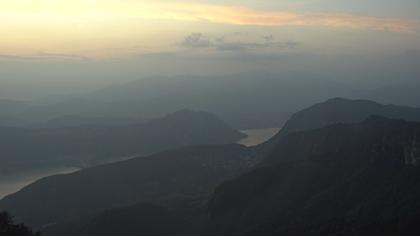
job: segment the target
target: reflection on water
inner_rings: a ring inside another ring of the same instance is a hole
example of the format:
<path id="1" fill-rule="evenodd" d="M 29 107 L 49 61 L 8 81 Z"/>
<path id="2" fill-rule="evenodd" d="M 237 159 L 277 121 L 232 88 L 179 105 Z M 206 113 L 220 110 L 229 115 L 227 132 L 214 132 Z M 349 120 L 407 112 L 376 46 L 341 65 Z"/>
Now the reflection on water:
<path id="1" fill-rule="evenodd" d="M 280 131 L 280 128 L 269 128 L 265 129 L 258 129 L 244 130 L 240 131 L 248 135 L 249 136 L 239 141 L 238 143 L 249 147 L 257 145 L 267 141 Z"/>
<path id="2" fill-rule="evenodd" d="M 74 167 L 53 167 L 49 166 L 49 167 L 33 169 L 32 170 L 18 171 L 15 173 L 8 173 L 0 170 L 0 199 L 8 195 L 16 192 L 20 190 L 24 187 L 42 178 L 53 175 L 70 173 L 79 170 L 78 168 Z"/>

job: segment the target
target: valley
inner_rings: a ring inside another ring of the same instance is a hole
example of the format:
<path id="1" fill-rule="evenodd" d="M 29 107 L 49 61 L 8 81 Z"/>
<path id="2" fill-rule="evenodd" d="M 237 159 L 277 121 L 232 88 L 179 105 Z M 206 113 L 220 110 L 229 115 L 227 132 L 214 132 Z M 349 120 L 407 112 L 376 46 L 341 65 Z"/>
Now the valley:
<path id="1" fill-rule="evenodd" d="M 80 170 L 80 168 L 67 166 L 55 165 L 43 163 L 39 164 L 30 163 L 23 166 L 15 164 L 16 165 L 3 165 L 0 171 L 0 199 L 10 194 L 14 193 L 31 184 L 45 177 L 54 175 L 71 173 Z"/>
<path id="2" fill-rule="evenodd" d="M 0 236 L 420 236 L 420 0 L 246 0 L 20 0 L 0 1 Z"/>
<path id="3" fill-rule="evenodd" d="M 254 146 L 258 145 L 267 141 L 275 135 L 280 131 L 280 128 L 266 128 L 264 129 L 259 129 L 241 130 L 241 132 L 247 135 L 247 137 L 238 141 L 237 143 L 240 144 L 244 145 L 248 147 Z"/>

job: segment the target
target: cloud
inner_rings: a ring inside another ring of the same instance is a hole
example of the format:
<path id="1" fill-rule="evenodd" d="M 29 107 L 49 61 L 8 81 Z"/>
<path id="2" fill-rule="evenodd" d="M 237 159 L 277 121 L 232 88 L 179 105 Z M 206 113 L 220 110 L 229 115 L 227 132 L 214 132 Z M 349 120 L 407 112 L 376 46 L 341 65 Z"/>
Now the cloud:
<path id="1" fill-rule="evenodd" d="M 57 59 L 67 59 L 84 60 L 88 60 L 88 58 L 84 56 L 75 54 L 69 54 L 55 53 L 41 52 L 37 52 L 39 53 L 28 55 L 20 55 L 4 54 L 0 54 L 0 59 L 7 60 L 38 60 Z"/>
<path id="2" fill-rule="evenodd" d="M 268 42 L 273 40 L 274 38 L 274 36 L 272 35 L 266 35 L 262 37 Z"/>
<path id="3" fill-rule="evenodd" d="M 287 41 L 283 42 L 261 42 L 263 43 L 255 42 L 251 43 L 247 42 L 232 42 L 222 43 L 218 45 L 216 45 L 216 49 L 223 51 L 242 51 L 251 50 L 276 48 L 277 49 L 293 49 L 297 47 L 301 43 L 290 41 Z"/>
<path id="4" fill-rule="evenodd" d="M 88 60 L 88 57 L 82 56 L 84 55 L 72 54 L 57 53 L 43 52 L 37 52 L 39 53 L 35 54 L 36 57 L 47 58 L 56 58 L 69 59 L 73 59 Z"/>
<path id="5" fill-rule="evenodd" d="M 201 33 L 193 33 L 185 37 L 184 41 L 180 44 L 184 47 L 191 48 L 209 48 L 213 46 L 213 44 L 211 41 L 211 39 L 205 36 Z"/>
<path id="6" fill-rule="evenodd" d="M 300 43 L 292 41 L 275 41 L 274 36 L 270 35 L 263 36 L 260 41 L 248 41 L 244 42 L 240 41 L 234 41 L 230 40 L 225 37 L 213 37 L 206 35 L 202 33 L 193 33 L 186 36 L 182 43 L 180 45 L 185 48 L 194 49 L 210 49 L 220 51 L 245 51 L 263 49 L 293 49 L 300 45 Z"/>
<path id="7" fill-rule="evenodd" d="M 415 30 L 414 24 L 408 20 L 388 17 L 380 17 L 357 15 L 349 13 L 324 13 L 284 11 L 274 10 L 263 10 L 237 5 L 211 4 L 183 0 L 175 1 L 160 0 L 150 1 L 113 0 L 88 2 L 84 0 L 66 0 L 58 1 L 46 0 L 36 0 L 41 4 L 27 6 L 26 1 L 8 1 L 0 4 L 0 19 L 4 19 L 8 22 L 22 22 L 22 18 L 27 22 L 38 22 L 44 24 L 52 22 L 56 24 L 90 22 L 114 21 L 118 19 L 164 19 L 184 21 L 206 21 L 216 23 L 239 25 L 272 26 L 316 26 L 363 29 L 399 32 L 410 32 Z"/>
<path id="8" fill-rule="evenodd" d="M 418 31 L 419 22 L 400 18 L 367 16 L 348 13 L 333 13 L 288 11 L 276 10 L 263 10 L 259 8 L 247 7 L 237 1 L 210 1 L 214 4 L 204 3 L 209 1 L 187 0 L 155 0 L 151 1 L 139 0 L 108 0 L 98 1 L 76 0 L 16 0 L 12 1 L 0 1 L 0 32 L 7 32 L 7 37 L 0 38 L 0 53 L 7 54 L 22 54 L 29 55 L 37 51 L 64 52 L 70 55 L 34 55 L 35 57 L 78 58 L 77 53 L 98 58 L 126 53 L 165 51 L 175 50 L 170 43 L 174 41 L 179 32 L 189 32 L 194 30 L 206 28 L 214 31 L 219 25 L 208 26 L 208 24 L 220 24 L 239 27 L 224 27 L 220 30 L 231 28 L 244 37 L 253 37 L 253 32 L 261 32 L 261 28 L 270 27 L 269 29 L 285 27 L 306 27 L 369 30 L 395 32 L 414 32 Z M 198 34 L 186 39 L 185 45 L 192 48 L 215 47 Z M 262 42 L 252 45 L 242 42 L 228 42 L 232 45 L 221 45 L 220 49 L 229 48 L 230 50 L 257 47 L 268 47 Z M 135 49 L 124 46 L 138 44 L 147 45 L 146 49 Z M 261 1 L 254 1 L 254 6 L 261 6 Z M 271 40 L 268 34 L 265 41 Z M 309 37 L 310 32 L 304 37 Z"/>
<path id="9" fill-rule="evenodd" d="M 152 18 L 171 19 L 189 21 L 207 21 L 215 23 L 238 25 L 271 26 L 315 26 L 371 30 L 397 32 L 411 32 L 415 31 L 415 25 L 408 20 L 395 18 L 356 15 L 348 13 L 302 13 L 287 11 L 264 11 L 246 7 L 222 5 L 217 5 L 190 3 L 181 3 L 166 3 L 156 4 L 157 8 L 149 5 L 148 14 L 142 16 L 146 18 Z"/>
<path id="10" fill-rule="evenodd" d="M 31 60 L 35 59 L 34 57 L 26 56 L 13 55 L 5 54 L 0 54 L 0 59 L 9 60 Z"/>

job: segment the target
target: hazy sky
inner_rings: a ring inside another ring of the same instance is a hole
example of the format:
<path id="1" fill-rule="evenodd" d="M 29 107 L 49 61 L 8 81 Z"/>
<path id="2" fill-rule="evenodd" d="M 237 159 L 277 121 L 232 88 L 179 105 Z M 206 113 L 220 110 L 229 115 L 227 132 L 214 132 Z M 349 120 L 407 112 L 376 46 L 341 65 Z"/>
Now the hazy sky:
<path id="1" fill-rule="evenodd" d="M 338 0 L 258 0 L 251 1 L 219 0 L 186 1 L 172 0 L 96 0 L 15 0 L 13 1 L 0 1 L 0 15 L 2 36 L 0 40 L 0 49 L 3 56 L 64 57 L 78 57 L 83 58 L 119 56 L 136 53 L 148 53 L 171 52 L 189 49 L 226 50 L 252 49 L 257 50 L 269 49 L 279 51 L 294 49 L 298 44 L 306 45 L 307 50 L 342 50 L 359 46 L 361 50 L 369 49 L 384 50 L 390 45 L 396 45 L 400 49 L 418 48 L 418 30 L 420 3 L 414 0 L 393 1 L 387 0 L 352 1 Z M 373 38 L 379 41 L 377 45 L 355 45 L 364 40 L 371 43 Z"/>
<path id="2" fill-rule="evenodd" d="M 0 84 L 5 94 L 5 85 L 9 86 L 41 81 L 62 84 L 76 84 L 83 87 L 79 82 L 96 83 L 100 77 L 105 81 L 128 78 L 145 74 L 184 74 L 211 71 L 233 74 L 244 68 L 251 70 L 266 70 L 269 63 L 270 73 L 276 73 L 272 58 L 281 59 L 283 66 L 290 63 L 288 57 L 306 59 L 318 56 L 360 58 L 364 60 L 382 60 L 420 49 L 420 1 L 415 0 L 253 0 L 65 0 L 0 0 Z"/>

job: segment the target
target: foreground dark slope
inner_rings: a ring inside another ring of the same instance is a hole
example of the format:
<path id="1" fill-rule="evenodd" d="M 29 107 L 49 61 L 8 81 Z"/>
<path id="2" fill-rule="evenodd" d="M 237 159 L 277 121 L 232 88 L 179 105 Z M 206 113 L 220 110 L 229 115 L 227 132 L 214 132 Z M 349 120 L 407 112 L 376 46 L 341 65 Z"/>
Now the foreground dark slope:
<path id="1" fill-rule="evenodd" d="M 210 204 L 210 212 L 213 230 L 209 235 L 306 235 L 419 235 L 420 227 L 414 223 L 420 214 L 420 171 L 418 167 L 420 163 L 420 124 L 377 117 L 371 117 L 362 123 L 346 125 L 342 124 L 334 125 L 312 131 L 294 133 L 286 136 L 276 146 L 273 153 L 259 168 L 232 181 L 228 181 L 218 188 Z"/>
<path id="2" fill-rule="evenodd" d="M 52 226 L 43 230 L 43 235 L 48 236 L 127 236 L 134 235 L 157 236 L 165 236 L 169 235 L 178 236 L 187 236 L 193 234 L 191 222 L 182 212 L 172 209 L 168 209 L 164 207 L 152 204 L 142 203 L 132 206 L 108 210 L 90 217 L 86 217 L 69 222 Z"/>
<path id="3" fill-rule="evenodd" d="M 68 175 L 53 176 L 43 179 L 0 201 L 0 209 L 9 210 L 23 221 L 31 225 L 40 226 L 81 217 L 96 213 L 107 209 L 131 205 L 140 202 L 146 202 L 172 206 L 186 202 L 195 202 L 203 205 L 216 186 L 224 181 L 237 175 L 254 164 L 253 153 L 246 147 L 234 144 L 228 145 L 196 146 L 161 153 L 150 156 L 88 169 Z"/>
<path id="4" fill-rule="evenodd" d="M 22 224 L 16 224 L 13 222 L 13 218 L 9 213 L 5 212 L 0 212 L 0 235 L 3 236 L 41 236 L 39 232 L 34 232 L 29 228 L 26 226 Z"/>
<path id="5" fill-rule="evenodd" d="M 77 160 L 90 161 L 98 159 L 114 158 L 132 156 L 146 155 L 172 148 L 196 144 L 215 144 L 232 143 L 244 137 L 245 135 L 231 128 L 215 116 L 209 113 L 183 110 L 143 124 L 122 126 L 84 125 L 73 127 L 18 128 L 10 128 L 0 127 L 0 148 L 2 152 L 0 160 L 14 162 L 44 160 L 51 160 L 72 161 Z"/>

